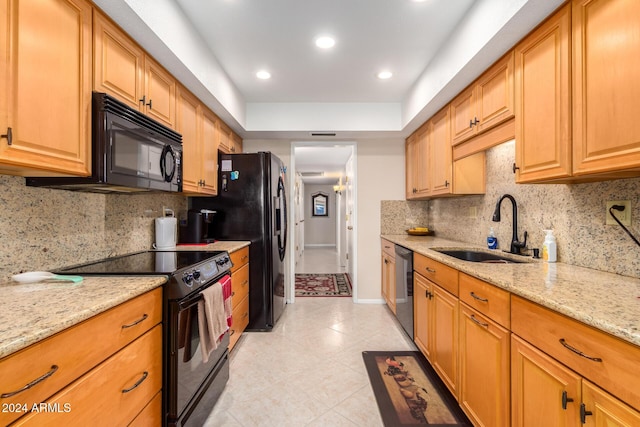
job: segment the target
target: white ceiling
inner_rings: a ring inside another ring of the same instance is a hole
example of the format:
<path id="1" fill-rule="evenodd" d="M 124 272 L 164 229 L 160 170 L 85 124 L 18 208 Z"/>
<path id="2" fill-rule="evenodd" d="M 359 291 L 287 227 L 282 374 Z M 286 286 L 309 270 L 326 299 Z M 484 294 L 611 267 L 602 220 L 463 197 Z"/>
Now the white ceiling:
<path id="1" fill-rule="evenodd" d="M 421 2 L 405 0 L 176 0 L 248 103 L 261 102 L 277 103 L 288 102 L 400 102 L 473 3 L 473 0 L 432 0 Z M 336 45 L 330 50 L 319 49 L 313 44 L 317 35 L 330 34 L 336 39 Z M 271 72 L 272 78 L 267 81 L 256 79 L 255 72 L 264 68 Z M 383 68 L 393 72 L 393 78 L 384 82 L 375 76 Z"/>
<path id="2" fill-rule="evenodd" d="M 303 183 L 312 184 L 334 184 L 338 183 L 339 179 L 344 176 L 346 164 L 353 152 L 352 146 L 338 145 L 322 146 L 299 146 L 294 149 L 296 171 L 302 174 Z"/>

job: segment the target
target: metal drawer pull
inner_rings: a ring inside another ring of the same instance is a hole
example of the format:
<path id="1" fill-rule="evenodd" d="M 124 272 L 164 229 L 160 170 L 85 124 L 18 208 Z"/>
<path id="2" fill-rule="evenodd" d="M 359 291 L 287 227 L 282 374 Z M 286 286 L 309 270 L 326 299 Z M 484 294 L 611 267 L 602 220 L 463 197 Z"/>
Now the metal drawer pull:
<path id="1" fill-rule="evenodd" d="M 248 285 L 248 279 L 244 281 L 243 282 L 241 285 L 241 286 L 245 286 Z"/>
<path id="2" fill-rule="evenodd" d="M 567 408 L 567 403 L 570 402 L 574 402 L 574 400 L 573 398 L 569 398 L 566 390 L 562 392 L 562 406 L 563 410 L 566 410 Z"/>
<path id="3" fill-rule="evenodd" d="M 485 327 L 483 328 L 488 328 L 489 324 L 488 323 L 484 323 L 475 318 L 476 317 L 472 314 L 470 317 L 472 321 L 480 326 Z"/>
<path id="4" fill-rule="evenodd" d="M 235 330 L 234 328 L 233 331 L 232 329 L 229 335 L 230 337 L 234 335 L 236 331 Z"/>
<path id="5" fill-rule="evenodd" d="M 20 389 L 12 392 L 0 394 L 0 398 L 8 398 L 18 394 L 31 388 L 53 375 L 58 369 L 58 365 L 52 365 L 50 370 L 46 373 L 38 378 L 28 383 Z"/>
<path id="6" fill-rule="evenodd" d="M 123 389 L 122 392 L 123 394 L 126 393 L 130 392 L 139 386 L 146 380 L 148 376 L 148 372 L 146 371 L 144 371 L 142 377 L 131 387 L 127 389 Z"/>
<path id="7" fill-rule="evenodd" d="M 469 294 L 475 299 L 482 302 L 488 302 L 489 300 L 485 298 L 484 298 L 477 296 L 473 291 Z"/>
<path id="8" fill-rule="evenodd" d="M 577 354 L 583 357 L 593 361 L 596 362 L 603 362 L 602 358 L 589 356 L 577 349 L 566 343 L 565 339 L 561 338 L 559 341 L 564 347 Z"/>
<path id="9" fill-rule="evenodd" d="M 241 261 L 244 261 L 248 259 L 248 255 L 244 255 L 241 259 Z"/>
<path id="10" fill-rule="evenodd" d="M 425 267 L 426 271 L 432 273 L 436 273 L 436 270 L 434 269 L 428 268 L 430 267 Z"/>
<path id="11" fill-rule="evenodd" d="M 140 319 L 130 324 L 124 325 L 122 325 L 122 329 L 124 329 L 132 327 L 142 322 L 148 318 L 148 315 L 145 313 Z"/>
<path id="12" fill-rule="evenodd" d="M 582 403 L 580 407 L 580 418 L 581 422 L 583 425 L 586 424 L 586 416 L 590 416 L 594 414 L 593 413 L 592 411 L 587 411 L 584 403 Z"/>

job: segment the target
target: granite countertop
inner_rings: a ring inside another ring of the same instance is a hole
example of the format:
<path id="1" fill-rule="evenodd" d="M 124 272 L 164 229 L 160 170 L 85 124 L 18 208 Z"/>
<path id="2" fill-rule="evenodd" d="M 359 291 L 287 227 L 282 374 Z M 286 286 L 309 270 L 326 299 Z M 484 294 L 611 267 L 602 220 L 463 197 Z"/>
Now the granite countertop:
<path id="1" fill-rule="evenodd" d="M 131 299 L 164 284 L 167 280 L 167 276 L 86 276 L 83 281 L 77 284 L 69 282 L 51 281 L 29 284 L 20 284 L 10 280 L 0 281 L 0 354 L 0 358 L 4 357 Z M 221 250 L 232 252 L 249 245 L 249 241 L 221 241 L 206 245 L 197 245 L 179 246 L 178 250 L 192 250 L 196 251 Z"/>
<path id="2" fill-rule="evenodd" d="M 640 346 L 640 279 L 608 273 L 592 269 L 560 263 L 550 263 L 534 260 L 529 257 L 515 257 L 529 262 L 505 264 L 480 263 L 465 261 L 434 251 L 439 248 L 455 249 L 472 248 L 494 253 L 496 252 L 470 244 L 434 237 L 425 237 L 411 236 L 406 235 L 382 235 L 381 237 L 490 283 L 522 297 L 613 335 L 635 345 Z M 500 251 L 500 255 L 508 255 Z"/>

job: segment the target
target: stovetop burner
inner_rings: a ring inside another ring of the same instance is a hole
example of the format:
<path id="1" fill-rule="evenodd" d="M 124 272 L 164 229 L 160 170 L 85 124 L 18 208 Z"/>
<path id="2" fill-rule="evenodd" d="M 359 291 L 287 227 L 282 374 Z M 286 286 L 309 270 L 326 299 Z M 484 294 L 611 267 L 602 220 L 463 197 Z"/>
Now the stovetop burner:
<path id="1" fill-rule="evenodd" d="M 224 253 L 224 251 L 145 251 L 142 252 L 104 259 L 88 263 L 64 268 L 56 271 L 60 273 L 69 274 L 116 275 L 126 275 L 165 274 L 170 275 L 177 271 L 197 264 Z"/>

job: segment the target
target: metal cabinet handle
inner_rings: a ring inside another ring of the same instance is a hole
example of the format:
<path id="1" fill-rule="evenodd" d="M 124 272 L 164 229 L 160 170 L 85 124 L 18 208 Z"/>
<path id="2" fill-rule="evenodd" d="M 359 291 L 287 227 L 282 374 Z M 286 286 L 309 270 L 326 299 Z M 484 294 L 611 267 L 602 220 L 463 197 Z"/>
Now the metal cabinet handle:
<path id="1" fill-rule="evenodd" d="M 566 390 L 562 392 L 562 406 L 563 410 L 566 410 L 567 408 L 567 403 L 570 402 L 574 402 L 574 400 L 573 398 L 569 398 Z"/>
<path id="2" fill-rule="evenodd" d="M 488 323 L 484 323 L 480 321 L 472 314 L 470 317 L 471 320 L 478 325 L 485 328 L 488 328 L 489 324 Z"/>
<path id="3" fill-rule="evenodd" d="M 236 331 L 234 330 L 236 329 L 232 329 L 229 335 L 230 337 L 234 335 Z"/>
<path id="4" fill-rule="evenodd" d="M 31 388 L 53 375 L 58 369 L 58 365 L 52 365 L 49 371 L 43 375 L 28 383 L 20 389 L 15 391 L 10 392 L 1 394 L 0 398 L 8 398 L 18 394 Z"/>
<path id="5" fill-rule="evenodd" d="M 150 108 L 148 109 L 152 109 L 152 101 L 151 98 L 147 104 L 146 105 Z"/>
<path id="6" fill-rule="evenodd" d="M 243 282 L 241 285 L 242 286 L 247 286 L 248 284 L 248 279 L 244 281 Z"/>
<path id="7" fill-rule="evenodd" d="M 148 318 L 148 316 L 145 312 L 141 318 L 134 322 L 130 324 L 122 325 L 122 327 L 120 328 L 124 329 L 132 327 L 142 322 Z"/>
<path id="8" fill-rule="evenodd" d="M 139 98 L 139 103 L 146 104 L 146 95 L 142 95 L 144 96 L 140 99 Z"/>
<path id="9" fill-rule="evenodd" d="M 122 393 L 126 393 L 130 392 L 135 389 L 139 386 L 146 380 L 148 376 L 148 372 L 146 371 L 144 371 L 142 376 L 132 387 L 125 389 L 122 390 Z"/>
<path id="10" fill-rule="evenodd" d="M 430 267 L 425 267 L 426 271 L 430 273 L 436 273 L 436 270 L 434 269 L 428 268 Z"/>
<path id="11" fill-rule="evenodd" d="M 593 361 L 596 362 L 603 362 L 602 358 L 589 356 L 585 354 L 585 353 L 570 345 L 565 342 L 567 341 L 563 338 L 562 337 L 559 341 L 564 347 L 580 356 Z"/>
<path id="12" fill-rule="evenodd" d="M 477 300 L 485 303 L 489 301 L 488 299 L 484 298 L 481 297 L 477 295 L 472 291 L 473 292 L 470 292 L 471 297 L 472 297 Z"/>
<path id="13" fill-rule="evenodd" d="M 515 162 L 514 161 L 512 169 L 514 174 L 515 174 L 517 170 L 520 170 L 520 167 L 517 166 Z"/>
<path id="14" fill-rule="evenodd" d="M 12 145 L 12 128 L 10 127 L 7 128 L 7 133 L 5 134 L 0 135 L 0 138 L 5 138 L 7 139 L 7 143 L 8 145 Z"/>
<path id="15" fill-rule="evenodd" d="M 584 425 L 586 422 L 586 416 L 590 416 L 594 414 L 593 413 L 592 411 L 587 411 L 584 403 L 583 402 L 580 406 L 580 415 L 581 423 Z"/>
<path id="16" fill-rule="evenodd" d="M 248 255 L 244 255 L 241 259 L 241 262 L 244 261 L 248 259 Z"/>

